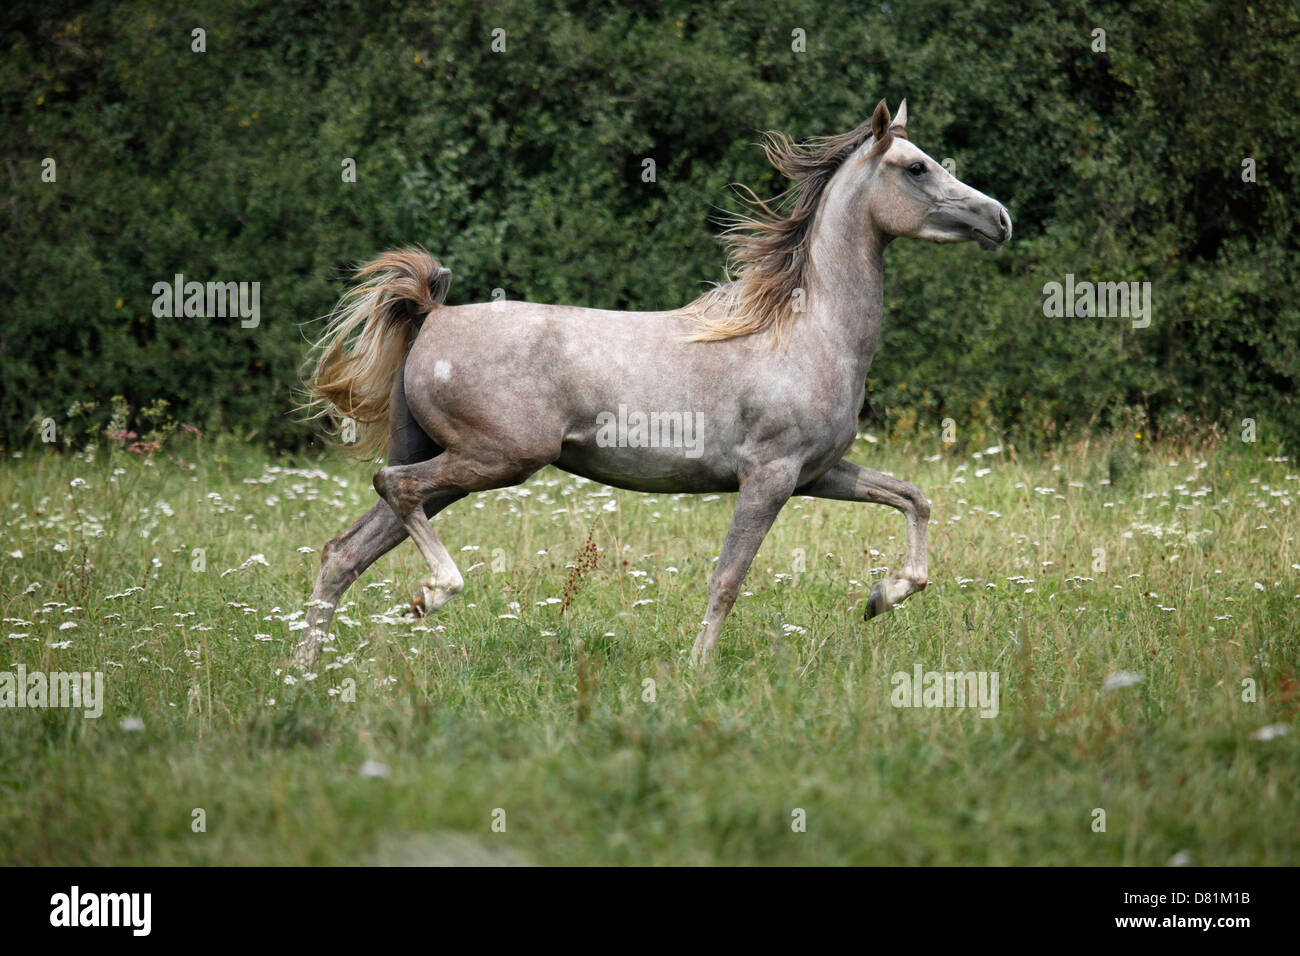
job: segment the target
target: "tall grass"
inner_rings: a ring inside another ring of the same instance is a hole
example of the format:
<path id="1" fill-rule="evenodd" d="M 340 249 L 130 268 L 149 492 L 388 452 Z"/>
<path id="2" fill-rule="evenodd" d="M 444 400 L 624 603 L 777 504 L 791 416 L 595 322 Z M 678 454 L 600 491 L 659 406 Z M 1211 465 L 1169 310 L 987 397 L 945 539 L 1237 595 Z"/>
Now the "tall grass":
<path id="1" fill-rule="evenodd" d="M 115 448 L 77 456 L 29 451 L 0 465 L 4 493 L 0 556 L 5 671 L 104 671 L 107 702 L 99 720 L 68 709 L 0 709 L 0 862 L 74 864 L 480 862 L 707 864 L 1163 864 L 1182 852 L 1199 865 L 1300 862 L 1295 720 L 1300 599 L 1300 466 L 1251 446 L 1154 448 L 1127 434 L 1029 459 L 1008 449 L 962 455 L 859 441 L 850 457 L 917 482 L 932 499 L 930 588 L 882 619 L 862 622 L 871 582 L 901 561 L 904 519 L 883 507 L 794 498 L 761 550 L 708 671 L 692 672 L 686 659 L 705 606 L 706 581 L 729 521 L 732 497 L 624 494 L 548 469 L 520 488 L 471 496 L 438 517 L 439 531 L 466 575 L 465 593 L 424 621 L 401 613 L 424 569 L 409 542 L 382 560 L 348 592 L 318 676 L 301 680 L 287 665 L 324 543 L 370 506 L 369 469 L 333 458 L 291 461 L 216 442 L 144 459 Z M 892 706 L 892 675 L 923 670 L 999 673 L 1000 712 Z M 1104 689 L 1125 671 L 1136 684 Z"/>

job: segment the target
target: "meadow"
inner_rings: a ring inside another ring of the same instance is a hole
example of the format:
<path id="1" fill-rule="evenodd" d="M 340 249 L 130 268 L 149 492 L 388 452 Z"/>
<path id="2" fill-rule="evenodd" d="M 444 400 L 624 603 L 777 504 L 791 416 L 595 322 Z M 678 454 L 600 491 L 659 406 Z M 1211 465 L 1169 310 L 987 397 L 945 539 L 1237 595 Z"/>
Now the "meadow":
<path id="1" fill-rule="evenodd" d="M 859 439 L 848 457 L 917 483 L 932 499 L 930 588 L 879 620 L 861 620 L 869 586 L 902 558 L 904 519 L 885 507 L 793 498 L 758 555 L 711 667 L 695 672 L 686 662 L 706 601 L 707 578 L 729 522 L 733 497 L 624 494 L 548 468 L 521 487 L 470 496 L 437 517 L 438 531 L 465 573 L 466 591 L 437 615 L 418 620 L 403 611 L 425 570 L 409 540 L 376 564 L 346 595 L 317 675 L 299 675 L 288 666 L 324 544 L 372 504 L 371 466 L 331 454 L 279 458 L 234 442 L 178 435 L 157 452 L 106 441 L 80 455 L 30 447 L 1 461 L 0 576 L 4 670 L 103 672 L 106 701 L 98 719 L 69 708 L 0 708 L 0 864 L 311 864 L 420 863 L 651 864 L 1295 864 L 1300 861 L 1300 735 L 1291 731 L 1300 702 L 1299 464 L 1258 445 L 1230 441 L 1157 447 L 1129 432 L 1037 453 Z M 892 675 L 922 670 L 997 673 L 1001 698 L 994 718 L 968 708 L 894 707 Z"/>

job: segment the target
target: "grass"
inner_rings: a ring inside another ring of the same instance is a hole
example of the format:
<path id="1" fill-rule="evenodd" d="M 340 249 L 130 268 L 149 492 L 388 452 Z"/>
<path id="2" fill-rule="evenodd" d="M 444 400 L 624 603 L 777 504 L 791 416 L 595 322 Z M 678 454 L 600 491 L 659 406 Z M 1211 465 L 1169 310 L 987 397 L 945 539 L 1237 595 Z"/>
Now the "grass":
<path id="1" fill-rule="evenodd" d="M 883 507 L 794 498 L 763 545 L 709 671 L 692 672 L 686 659 L 704 609 L 707 577 L 730 518 L 731 498 L 618 493 L 549 469 L 521 488 L 471 496 L 436 519 L 468 582 L 463 595 L 423 622 L 400 614 L 424 568 L 409 541 L 376 564 L 347 595 L 318 677 L 295 682 L 287 664 L 323 545 L 371 505 L 370 468 L 333 458 L 277 461 L 220 441 L 142 458 L 112 448 L 77 457 L 32 450 L 1 463 L 0 576 L 5 670 L 105 672 L 107 700 L 99 720 L 66 708 L 0 710 L 0 862 L 8 864 L 318 864 L 392 862 L 531 862 L 551 864 L 1164 864 L 1183 852 L 1196 864 L 1300 863 L 1295 795 L 1300 735 L 1258 732 L 1294 722 L 1299 704 L 1300 466 L 1253 446 L 1157 449 L 1121 435 L 1036 457 L 996 452 L 959 455 L 859 441 L 849 456 L 917 482 L 932 499 L 930 588 L 881 620 L 860 619 L 869 584 L 901 560 L 904 520 Z M 1000 712 L 891 706 L 892 674 L 924 670 L 998 672 Z M 1106 691 L 1108 676 L 1140 672 L 1141 682 Z M 597 550 L 594 569 L 580 561 L 589 535 Z"/>

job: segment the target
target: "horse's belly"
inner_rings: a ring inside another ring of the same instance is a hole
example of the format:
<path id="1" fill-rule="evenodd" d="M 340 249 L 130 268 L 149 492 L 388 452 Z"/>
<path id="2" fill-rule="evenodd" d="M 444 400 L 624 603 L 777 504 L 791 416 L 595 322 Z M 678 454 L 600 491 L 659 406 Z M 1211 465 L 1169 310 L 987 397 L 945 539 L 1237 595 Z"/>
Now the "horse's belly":
<path id="1" fill-rule="evenodd" d="M 689 448 L 647 447 L 566 443 L 555 465 L 564 470 L 601 483 L 624 489 L 649 492 L 688 493 L 735 491 L 738 486 L 733 470 L 719 467 L 720 463 L 704 461 L 702 457 L 688 457 Z"/>

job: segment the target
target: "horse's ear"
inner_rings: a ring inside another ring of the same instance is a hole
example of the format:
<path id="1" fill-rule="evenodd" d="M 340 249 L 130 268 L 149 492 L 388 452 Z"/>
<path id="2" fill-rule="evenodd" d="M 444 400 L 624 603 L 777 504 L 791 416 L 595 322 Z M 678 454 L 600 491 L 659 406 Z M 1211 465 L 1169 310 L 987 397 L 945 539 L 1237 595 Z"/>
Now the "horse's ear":
<path id="1" fill-rule="evenodd" d="M 897 113 L 893 119 L 892 126 L 898 127 L 904 129 L 906 128 L 907 120 L 907 110 L 906 99 L 903 99 L 899 105 Z"/>
<path id="2" fill-rule="evenodd" d="M 885 99 L 881 99 L 872 116 L 871 123 L 872 134 L 877 141 L 881 141 L 887 133 L 891 124 L 890 115 Z"/>

